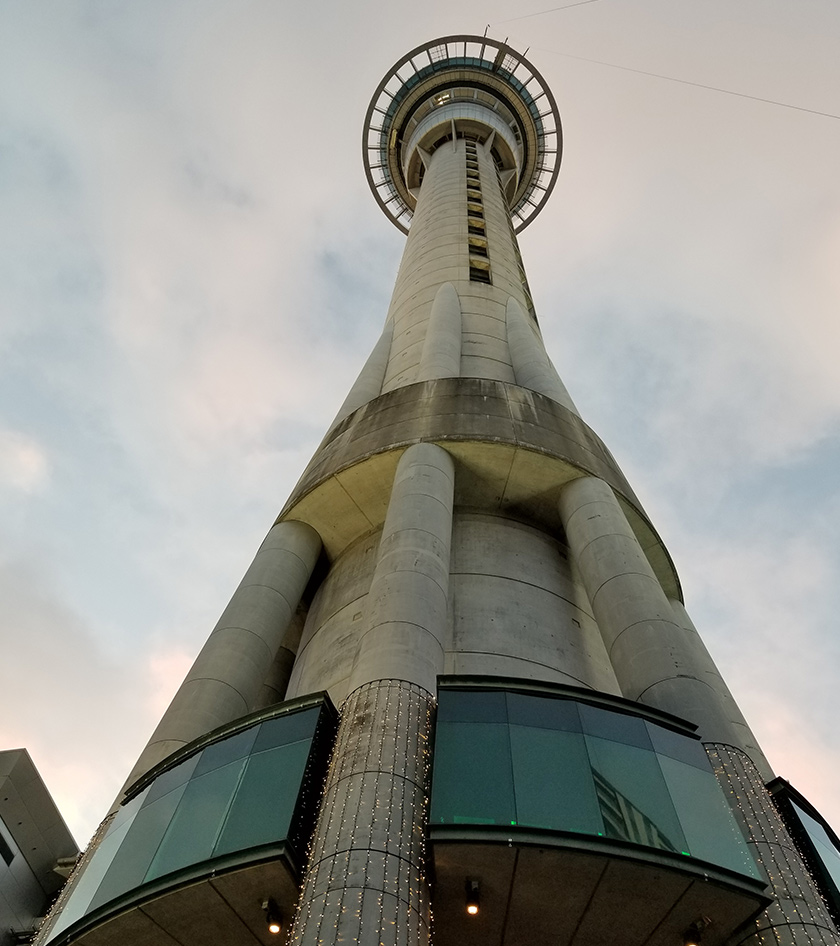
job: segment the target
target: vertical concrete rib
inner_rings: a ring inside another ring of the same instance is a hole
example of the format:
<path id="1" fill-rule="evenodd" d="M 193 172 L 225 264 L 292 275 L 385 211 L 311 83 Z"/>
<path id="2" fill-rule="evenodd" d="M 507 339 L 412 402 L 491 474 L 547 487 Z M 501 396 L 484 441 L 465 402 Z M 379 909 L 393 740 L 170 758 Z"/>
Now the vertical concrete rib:
<path id="1" fill-rule="evenodd" d="M 752 732 L 681 601 L 674 599 L 668 599 L 677 623 L 683 631 L 682 641 L 685 652 L 690 655 L 692 668 L 700 681 L 713 690 L 730 725 L 739 737 L 738 745 L 742 746 L 767 781 L 773 777 L 773 772 Z M 649 693 L 655 689 L 663 698 L 666 690 L 675 690 L 670 702 L 682 701 L 685 708 L 683 714 L 691 719 L 696 707 L 688 703 L 687 696 L 683 689 L 686 685 L 685 678 L 670 678 L 659 682 L 649 689 Z M 705 694 L 705 690 L 700 689 L 701 697 Z"/>
<path id="2" fill-rule="evenodd" d="M 745 754 L 727 745 L 707 744 L 706 749 L 716 774 L 755 859 L 767 874 L 775 900 L 754 922 L 752 926 L 730 941 L 732 946 L 840 946 L 840 936 L 805 865 L 764 784 L 760 773 Z"/>
<path id="3" fill-rule="evenodd" d="M 433 302 L 416 381 L 425 381 L 460 376 L 460 371 L 462 336 L 462 319 L 460 301 L 456 290 L 452 283 L 448 282 L 441 285 L 436 294 Z"/>
<path id="4" fill-rule="evenodd" d="M 397 678 L 413 681 L 432 694 L 436 691 L 436 677 L 443 669 L 448 622 L 447 612 L 454 491 L 454 466 L 447 452 L 432 443 L 420 443 L 407 448 L 398 464 L 367 603 L 365 622 L 367 629 L 359 645 L 351 676 L 350 690 L 377 679 Z"/>
<path id="5" fill-rule="evenodd" d="M 291 674 L 302 635 L 306 613 L 299 608 L 287 627 L 280 645 L 277 650 L 274 660 L 269 670 L 253 708 L 257 710 L 281 701 L 285 699 Z"/>
<path id="6" fill-rule="evenodd" d="M 344 419 L 364 404 L 372 400 L 381 393 L 386 370 L 389 362 L 393 332 L 393 321 L 387 320 L 382 333 L 331 425 L 330 430 L 336 426 Z"/>
<path id="7" fill-rule="evenodd" d="M 126 787 L 176 749 L 219 726 L 247 713 L 254 708 L 313 569 L 321 548 L 321 541 L 316 531 L 302 522 L 286 521 L 277 524 L 271 529 L 212 633 L 205 644 L 130 775 Z"/>
<path id="8" fill-rule="evenodd" d="M 550 360 L 542 342 L 522 308 L 515 298 L 511 297 L 507 300 L 506 319 L 509 348 L 517 384 L 551 398 L 576 414 L 579 412 Z"/>
<path id="9" fill-rule="evenodd" d="M 416 685 L 397 680 L 382 680 L 364 685 L 350 694 L 342 707 L 341 719 L 297 912 L 289 942 L 295 946 L 321 946 L 328 943 L 376 944 L 383 946 L 428 946 L 430 939 L 430 897 L 424 862 L 424 842 L 430 778 L 430 740 L 434 703 L 430 694 Z"/>
<path id="10" fill-rule="evenodd" d="M 581 477 L 564 486 L 558 505 L 570 547 L 576 560 L 611 661 L 624 696 L 689 719 L 698 725 L 703 741 L 726 743 L 747 752 L 756 747 L 745 744 L 744 732 L 733 724 L 721 693 L 708 683 L 709 661 L 698 648 L 690 631 L 680 626 L 670 604 L 609 485 L 596 477 Z"/>

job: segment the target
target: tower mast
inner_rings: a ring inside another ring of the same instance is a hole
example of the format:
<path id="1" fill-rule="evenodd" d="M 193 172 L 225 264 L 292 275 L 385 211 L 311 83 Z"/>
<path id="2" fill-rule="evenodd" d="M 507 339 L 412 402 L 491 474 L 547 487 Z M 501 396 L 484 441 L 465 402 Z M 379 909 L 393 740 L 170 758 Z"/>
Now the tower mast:
<path id="1" fill-rule="evenodd" d="M 772 770 L 685 611 L 678 578 L 667 550 L 609 451 L 581 417 L 545 351 L 517 240 L 554 190 L 563 140 L 556 102 L 537 69 L 503 42 L 461 34 L 418 46 L 394 65 L 374 93 L 362 133 L 365 170 L 377 203 L 408 239 L 382 333 L 333 423 L 139 760 L 39 940 L 52 946 L 113 942 L 193 945 L 211 939 L 233 945 L 276 942 L 275 925 L 296 944 L 532 944 L 644 946 L 839 943 L 836 928 L 764 785 Z"/>

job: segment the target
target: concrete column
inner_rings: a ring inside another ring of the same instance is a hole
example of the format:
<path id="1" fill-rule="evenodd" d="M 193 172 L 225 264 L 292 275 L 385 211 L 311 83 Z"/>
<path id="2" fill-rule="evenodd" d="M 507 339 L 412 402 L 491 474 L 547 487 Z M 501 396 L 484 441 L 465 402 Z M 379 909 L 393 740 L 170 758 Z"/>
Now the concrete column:
<path id="1" fill-rule="evenodd" d="M 709 684 L 709 657 L 696 646 L 696 633 L 681 626 L 621 508 L 609 485 L 593 476 L 572 480 L 561 492 L 559 508 L 569 544 L 577 563 L 623 696 L 686 718 L 698 725 L 702 740 L 728 744 L 747 752 L 756 747 L 746 745 L 744 729 L 733 725 L 727 704 L 720 691 Z"/>
<path id="2" fill-rule="evenodd" d="M 441 285 L 436 294 L 433 302 L 417 376 L 417 382 L 442 378 L 459 377 L 460 371 L 462 332 L 462 319 L 460 301 L 456 290 L 452 283 L 448 282 Z"/>
<path id="3" fill-rule="evenodd" d="M 744 747 L 747 754 L 757 767 L 765 781 L 769 781 L 774 774 L 757 741 L 691 620 L 682 602 L 676 599 L 669 599 L 677 623 L 684 632 L 682 639 L 685 650 L 691 657 L 691 664 L 698 678 L 697 699 L 701 704 L 707 700 L 706 686 L 713 691 L 731 727 L 738 734 L 739 744 Z M 685 715 L 691 720 L 700 710 L 699 706 L 688 706 L 688 696 L 686 690 L 691 684 L 683 678 L 670 677 L 655 684 L 648 692 L 656 691 L 662 701 L 680 702 L 686 706 Z M 666 694 L 670 691 L 675 691 L 670 699 Z"/>
<path id="4" fill-rule="evenodd" d="M 398 464 L 366 608 L 365 623 L 367 629 L 360 642 L 351 676 L 350 690 L 372 681 L 390 678 L 410 680 L 431 693 L 436 692 L 436 677 L 443 669 L 448 624 L 447 611 L 454 490 L 454 468 L 450 456 L 437 445 L 420 442 L 408 448 Z"/>
<path id="5" fill-rule="evenodd" d="M 291 946 L 322 946 L 340 943 L 385 946 L 428 946 L 430 939 L 430 900 L 424 846 L 430 775 L 430 746 L 434 701 L 430 694 L 416 685 L 397 680 L 382 680 L 364 685 L 350 694 L 342 707 L 340 723 L 309 858 L 299 905 L 289 940 Z"/>
<path id="6" fill-rule="evenodd" d="M 372 400 L 381 393 L 386 370 L 389 362 L 393 332 L 393 322 L 388 320 L 381 335 L 368 358 L 362 370 L 350 390 L 332 424 L 330 430 L 364 404 Z"/>
<path id="7" fill-rule="evenodd" d="M 130 775 L 126 787 L 171 753 L 187 743 L 221 725 L 243 716 L 255 708 L 267 676 L 311 574 L 321 548 L 320 537 L 310 526 L 298 521 L 284 521 L 274 526 L 260 547 L 254 560 L 163 717 Z"/>
<path id="8" fill-rule="evenodd" d="M 261 690 L 255 702 L 254 709 L 258 710 L 284 700 L 286 697 L 289 681 L 299 647 L 306 616 L 306 613 L 299 608 L 287 627 L 280 645 L 277 650 L 274 660 L 263 683 Z"/>
<path id="9" fill-rule="evenodd" d="M 740 946 L 802 946 L 807 943 L 816 946 L 840 946 L 840 936 L 805 865 L 764 784 L 761 774 L 745 754 L 727 745 L 709 744 L 706 749 L 716 774 L 755 859 L 768 877 L 775 900 L 755 921 L 750 929 L 742 930 L 740 935 L 732 941 Z"/>
<path id="10" fill-rule="evenodd" d="M 576 414 L 579 412 L 550 360 L 543 343 L 531 321 L 515 298 L 511 297 L 507 301 L 506 318 L 509 348 L 517 384 L 551 398 Z"/>

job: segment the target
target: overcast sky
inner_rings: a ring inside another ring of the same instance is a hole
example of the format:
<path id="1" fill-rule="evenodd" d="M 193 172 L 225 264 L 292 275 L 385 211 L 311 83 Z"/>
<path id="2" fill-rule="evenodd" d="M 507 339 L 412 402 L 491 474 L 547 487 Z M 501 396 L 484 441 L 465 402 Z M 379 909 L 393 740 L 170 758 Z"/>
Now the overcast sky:
<path id="1" fill-rule="evenodd" d="M 585 419 L 609 444 L 673 555 L 690 612 L 773 764 L 840 828 L 840 630 L 840 370 L 840 119 L 840 4 L 831 0 L 596 0 L 541 15 L 552 3 L 459 0 L 427 3 L 258 0 L 145 0 L 137 3 L 0 0 L 0 747 L 27 746 L 80 844 L 87 842 L 329 423 L 380 331 L 405 238 L 384 218 L 367 189 L 360 157 L 361 125 L 370 96 L 389 67 L 413 46 L 447 33 L 484 31 L 527 53 L 555 93 L 564 123 L 565 149 L 558 187 L 520 241 L 547 346 Z"/>

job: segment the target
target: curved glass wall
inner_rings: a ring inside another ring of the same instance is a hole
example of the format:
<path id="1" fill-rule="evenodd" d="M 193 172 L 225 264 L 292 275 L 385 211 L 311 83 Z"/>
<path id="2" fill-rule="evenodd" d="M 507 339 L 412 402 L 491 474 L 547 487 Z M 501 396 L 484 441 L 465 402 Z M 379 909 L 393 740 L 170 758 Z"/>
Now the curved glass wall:
<path id="1" fill-rule="evenodd" d="M 71 924 L 128 895 L 141 897 L 143 888 L 170 877 L 173 884 L 230 867 L 238 867 L 265 857 L 284 855 L 295 864 L 308 839 L 332 737 L 334 712 L 322 697 L 281 705 L 213 734 L 185 748 L 138 783 L 140 789 L 121 806 L 71 895 L 47 942 L 57 941 Z"/>
<path id="2" fill-rule="evenodd" d="M 652 721 L 641 707 L 620 700 L 588 701 L 576 690 L 574 696 L 498 688 L 440 688 L 437 720 L 430 825 L 489 826 L 577 834 L 631 843 L 674 855 L 695 858 L 754 879 L 762 879 L 727 803 L 701 743 L 690 732 Z"/>
<path id="3" fill-rule="evenodd" d="M 784 779 L 776 778 L 767 785 L 783 819 L 807 865 L 835 922 L 840 923 L 840 840 L 835 832 L 813 805 Z"/>

